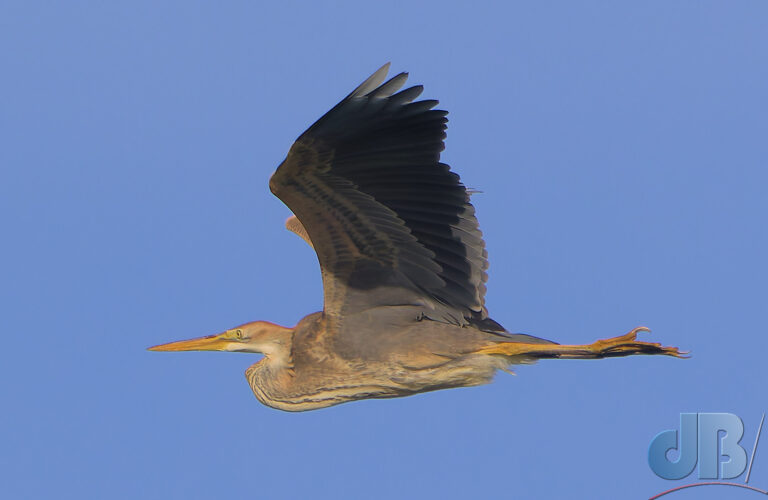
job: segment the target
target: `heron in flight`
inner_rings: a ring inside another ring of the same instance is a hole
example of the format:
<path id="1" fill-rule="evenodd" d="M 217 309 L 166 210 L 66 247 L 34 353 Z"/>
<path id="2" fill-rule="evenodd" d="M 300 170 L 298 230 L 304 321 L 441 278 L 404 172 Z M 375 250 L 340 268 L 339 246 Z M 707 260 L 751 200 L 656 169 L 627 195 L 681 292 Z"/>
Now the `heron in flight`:
<path id="1" fill-rule="evenodd" d="M 423 91 L 422 85 L 401 90 L 408 77 L 403 72 L 384 82 L 390 64 L 379 69 L 300 136 L 269 181 L 270 190 L 294 212 L 285 225 L 312 246 L 320 263 L 324 293 L 323 311 L 307 315 L 293 329 L 263 321 L 248 322 L 219 334 L 150 347 L 154 351 L 231 351 L 263 354 L 263 359 L 246 369 L 246 378 L 257 399 L 267 406 L 286 411 L 313 410 L 360 399 L 401 397 L 429 391 L 490 383 L 495 371 L 544 358 L 592 359 L 640 354 L 682 355 L 677 348 L 636 340 L 636 333 L 649 330 L 641 326 L 622 336 L 583 345 L 563 345 L 529 335 L 510 333 L 490 317 L 484 303 L 488 267 L 487 254 L 469 194 L 457 175 L 440 158 L 446 135 L 447 111 L 435 110 L 436 100 L 416 100 Z"/>

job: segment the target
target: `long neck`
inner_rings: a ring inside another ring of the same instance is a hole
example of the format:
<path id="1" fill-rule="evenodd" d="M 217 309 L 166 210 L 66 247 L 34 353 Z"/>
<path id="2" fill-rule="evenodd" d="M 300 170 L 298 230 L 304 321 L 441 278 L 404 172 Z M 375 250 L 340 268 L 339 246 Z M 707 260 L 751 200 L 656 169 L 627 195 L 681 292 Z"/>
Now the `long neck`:
<path id="1" fill-rule="evenodd" d="M 293 337 L 292 333 L 289 329 L 285 329 L 286 331 L 279 333 L 281 334 L 258 344 L 254 352 L 262 353 L 266 358 L 262 361 L 274 368 L 289 367 L 293 366 L 292 353 L 292 345 Z"/>
<path id="2" fill-rule="evenodd" d="M 294 330 L 270 323 L 268 331 L 262 333 L 258 342 L 253 343 L 254 352 L 264 353 L 264 358 L 247 369 L 245 375 L 252 390 L 259 401 L 268 406 L 274 406 L 273 396 L 283 393 L 287 387 L 291 384 L 294 373 L 292 352 L 293 336 Z"/>
<path id="3" fill-rule="evenodd" d="M 294 374 L 292 366 L 285 364 L 281 361 L 275 361 L 266 356 L 262 360 L 250 366 L 245 373 L 248 383 L 257 399 L 262 403 L 268 406 L 279 409 L 288 409 L 283 406 L 287 403 L 280 400 L 280 395 L 285 394 L 286 390 L 292 385 Z"/>

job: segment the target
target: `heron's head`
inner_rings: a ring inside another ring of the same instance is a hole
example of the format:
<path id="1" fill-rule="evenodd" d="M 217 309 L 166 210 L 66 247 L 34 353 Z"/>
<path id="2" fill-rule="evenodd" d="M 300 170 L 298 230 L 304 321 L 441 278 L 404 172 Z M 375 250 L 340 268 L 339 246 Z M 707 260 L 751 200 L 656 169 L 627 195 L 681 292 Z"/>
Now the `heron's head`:
<path id="1" fill-rule="evenodd" d="M 285 349 L 291 338 L 291 329 L 271 323 L 262 321 L 247 323 L 221 333 L 202 337 L 163 344 L 147 348 L 152 351 L 220 351 L 241 352 L 262 353 L 268 356 L 279 353 Z"/>

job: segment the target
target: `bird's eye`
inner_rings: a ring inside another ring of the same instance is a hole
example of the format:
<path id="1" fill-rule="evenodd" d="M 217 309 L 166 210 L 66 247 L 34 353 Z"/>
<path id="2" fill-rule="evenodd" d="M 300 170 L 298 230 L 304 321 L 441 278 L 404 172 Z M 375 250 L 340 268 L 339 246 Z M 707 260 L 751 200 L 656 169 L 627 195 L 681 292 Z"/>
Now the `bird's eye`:
<path id="1" fill-rule="evenodd" d="M 236 329 L 235 331 L 235 335 L 237 339 L 241 339 L 243 338 L 242 331 L 241 329 Z"/>

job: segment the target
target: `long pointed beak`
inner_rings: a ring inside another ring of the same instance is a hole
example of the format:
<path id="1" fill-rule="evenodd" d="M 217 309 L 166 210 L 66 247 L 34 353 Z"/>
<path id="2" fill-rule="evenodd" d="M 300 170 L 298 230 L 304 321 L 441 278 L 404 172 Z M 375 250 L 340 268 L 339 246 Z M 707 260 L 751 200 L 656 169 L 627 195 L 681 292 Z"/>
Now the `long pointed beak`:
<path id="1" fill-rule="evenodd" d="M 231 339 L 227 339 L 223 338 L 224 334 L 217 334 L 193 339 L 174 342 L 159 345 L 147 348 L 151 351 L 219 351 L 226 350 L 226 347 L 231 343 Z"/>

